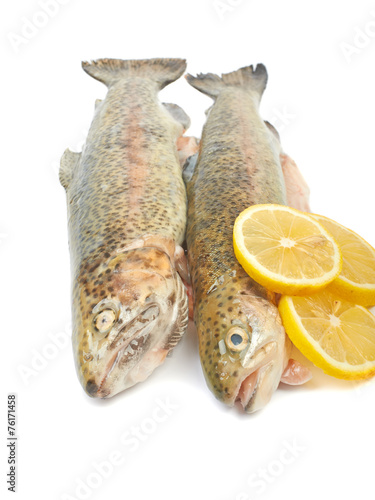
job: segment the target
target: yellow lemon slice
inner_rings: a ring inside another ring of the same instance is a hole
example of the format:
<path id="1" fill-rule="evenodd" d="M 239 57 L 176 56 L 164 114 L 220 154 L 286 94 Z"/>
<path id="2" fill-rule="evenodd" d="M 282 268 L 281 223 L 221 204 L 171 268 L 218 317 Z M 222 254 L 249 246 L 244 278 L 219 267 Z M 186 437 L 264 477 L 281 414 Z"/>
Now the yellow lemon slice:
<path id="1" fill-rule="evenodd" d="M 355 233 L 347 228 L 328 218 L 317 215 L 311 215 L 331 233 L 340 247 L 343 259 L 343 264 L 341 273 L 329 286 L 329 290 L 345 299 L 360 305 L 367 306 L 375 305 L 375 249 L 370 246 L 365 240 Z"/>
<path id="2" fill-rule="evenodd" d="M 297 297 L 283 296 L 278 306 L 286 332 L 292 341 L 301 352 L 317 366 L 321 368 L 327 373 L 338 378 L 349 379 L 358 379 L 365 378 L 375 375 L 375 317 L 368 309 L 341 299 L 326 289 L 308 297 Z"/>
<path id="3" fill-rule="evenodd" d="M 290 207 L 279 205 L 270 204 L 266 205 L 255 205 L 243 211 L 235 221 L 233 236 L 234 242 L 234 251 L 238 260 L 247 273 L 256 281 L 272 291 L 288 295 L 305 295 L 319 290 L 326 286 L 339 275 L 342 265 L 342 259 L 340 250 L 334 239 L 320 223 L 306 214 Z"/>

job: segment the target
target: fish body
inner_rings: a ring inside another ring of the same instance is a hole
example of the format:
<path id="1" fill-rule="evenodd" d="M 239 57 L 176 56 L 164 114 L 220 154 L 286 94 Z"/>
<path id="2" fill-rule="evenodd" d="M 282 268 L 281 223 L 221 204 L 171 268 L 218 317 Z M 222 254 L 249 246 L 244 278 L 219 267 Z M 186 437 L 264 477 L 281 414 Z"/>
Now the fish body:
<path id="1" fill-rule="evenodd" d="M 266 67 L 259 65 L 254 69 L 252 65 L 221 77 L 211 74 L 186 77 L 191 85 L 214 99 L 214 105 L 210 108 L 200 143 L 199 154 L 188 160 L 185 170 L 188 199 L 187 249 L 194 299 L 194 319 L 198 334 L 200 357 L 207 384 L 218 399 L 231 406 L 239 399 L 247 413 L 251 413 L 263 407 L 269 400 L 276 389 L 288 364 L 291 345 L 285 333 L 276 305 L 276 297 L 249 277 L 235 258 L 233 247 L 233 225 L 238 215 L 249 206 L 262 203 L 287 204 L 285 183 L 280 162 L 280 148 L 271 136 L 267 126 L 259 115 L 259 103 L 267 81 Z"/>
<path id="2" fill-rule="evenodd" d="M 69 237 L 72 279 L 73 348 L 76 368 L 80 382 L 87 393 L 94 397 L 109 397 L 145 379 L 177 343 L 186 329 L 188 320 L 187 294 L 182 280 L 187 272 L 186 256 L 180 245 L 184 242 L 186 223 L 186 192 L 182 178 L 176 142 L 190 123 L 186 115 L 177 105 L 162 105 L 157 98 L 158 91 L 181 76 L 187 63 L 179 59 L 161 59 L 130 61 L 103 59 L 90 63 L 83 63 L 83 68 L 88 74 L 107 85 L 108 91 L 105 99 L 96 103 L 95 114 L 82 153 L 65 152 L 61 161 L 60 180 L 67 193 Z"/>

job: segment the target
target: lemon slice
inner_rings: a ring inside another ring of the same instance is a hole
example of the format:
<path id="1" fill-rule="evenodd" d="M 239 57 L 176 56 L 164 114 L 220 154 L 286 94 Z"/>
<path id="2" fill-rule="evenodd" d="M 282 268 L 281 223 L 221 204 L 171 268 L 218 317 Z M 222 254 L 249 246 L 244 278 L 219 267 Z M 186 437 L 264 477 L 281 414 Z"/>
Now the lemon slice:
<path id="1" fill-rule="evenodd" d="M 329 290 L 345 299 L 360 305 L 367 306 L 375 305 L 375 249 L 370 246 L 364 239 L 352 231 L 332 220 L 322 216 L 310 214 L 328 230 L 339 244 L 343 259 L 343 264 L 341 273 L 329 286 Z"/>
<path id="2" fill-rule="evenodd" d="M 305 295 L 319 290 L 326 286 L 339 275 L 342 265 L 342 259 L 340 250 L 334 239 L 318 221 L 295 209 L 280 205 L 269 204 L 267 205 L 255 205 L 243 211 L 235 221 L 233 236 L 234 240 L 234 251 L 238 260 L 247 273 L 256 281 L 272 291 L 288 295 Z"/>
<path id="3" fill-rule="evenodd" d="M 308 297 L 297 297 L 283 296 L 278 306 L 286 332 L 292 341 L 301 352 L 317 366 L 321 368 L 327 373 L 338 378 L 349 379 L 360 379 L 375 375 L 375 317 L 368 309 L 341 299 L 326 289 Z"/>

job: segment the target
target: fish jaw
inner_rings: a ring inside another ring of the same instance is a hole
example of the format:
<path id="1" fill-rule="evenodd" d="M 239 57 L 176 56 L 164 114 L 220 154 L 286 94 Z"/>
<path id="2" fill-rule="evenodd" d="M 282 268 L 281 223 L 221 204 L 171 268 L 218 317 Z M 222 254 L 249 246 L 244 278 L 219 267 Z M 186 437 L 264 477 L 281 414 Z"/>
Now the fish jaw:
<path id="1" fill-rule="evenodd" d="M 98 388 L 95 397 L 105 397 L 112 396 L 132 385 L 128 380 L 132 372 L 129 366 L 136 367 L 142 354 L 142 346 L 147 343 L 148 339 L 153 328 L 157 328 L 157 323 L 160 312 L 160 307 L 156 304 L 152 304 L 129 322 L 120 331 L 116 337 L 108 347 L 109 359 L 101 373 L 99 379 Z M 125 376 L 121 376 L 121 373 L 115 374 L 120 371 L 121 365 L 128 364 Z"/>
<path id="2" fill-rule="evenodd" d="M 176 345 L 187 328 L 188 318 L 188 300 L 186 290 L 182 281 L 169 254 L 160 248 L 139 246 L 112 255 L 105 263 L 100 265 L 89 281 L 85 279 L 85 294 L 80 290 L 80 299 L 74 312 L 75 321 L 73 339 L 76 367 L 79 379 L 88 396 L 100 398 L 109 398 L 148 377 L 156 367 L 163 363 L 167 354 Z M 102 332 L 98 330 L 103 323 L 105 329 L 111 320 L 110 328 Z M 92 293 L 91 287 L 96 287 L 96 294 Z M 94 299 L 94 295 L 98 295 L 98 287 L 100 299 Z"/>
<path id="3" fill-rule="evenodd" d="M 237 275 L 236 292 L 232 292 L 235 286 L 231 286 L 230 280 L 226 280 L 203 301 L 204 306 L 201 315 L 199 309 L 195 312 L 195 320 L 200 331 L 199 336 L 204 339 L 200 346 L 200 353 L 207 384 L 216 397 L 225 404 L 232 406 L 239 400 L 246 412 L 251 413 L 264 407 L 270 399 L 273 393 L 277 388 L 289 358 L 290 342 L 287 338 L 276 306 L 271 298 L 260 296 L 248 275 L 242 278 Z M 246 340 L 243 347 L 231 345 L 230 338 L 231 334 L 241 336 Z M 214 329 L 209 333 L 207 326 L 215 316 L 220 318 L 213 323 Z"/>
<path id="4" fill-rule="evenodd" d="M 288 360 L 287 348 L 281 337 L 277 343 L 272 344 L 273 351 L 269 356 L 265 356 L 259 368 L 252 372 L 242 383 L 237 397 L 246 413 L 253 413 L 265 407 L 278 387 L 284 370 Z M 285 335 L 283 340 L 286 340 Z"/>

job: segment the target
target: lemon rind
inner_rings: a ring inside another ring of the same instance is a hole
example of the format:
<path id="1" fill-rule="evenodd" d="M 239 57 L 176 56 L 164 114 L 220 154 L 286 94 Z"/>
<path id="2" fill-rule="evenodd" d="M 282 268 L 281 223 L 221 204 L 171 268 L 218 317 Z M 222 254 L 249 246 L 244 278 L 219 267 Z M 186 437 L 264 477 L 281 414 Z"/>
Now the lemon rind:
<path id="1" fill-rule="evenodd" d="M 321 224 L 304 213 L 286 206 L 273 204 L 264 204 L 260 205 L 254 205 L 243 211 L 236 220 L 233 229 L 233 240 L 235 256 L 246 272 L 257 282 L 275 292 L 290 295 L 305 295 L 316 292 L 324 288 L 338 277 L 342 269 L 342 257 L 340 248 L 336 241 L 328 231 Z M 269 210 L 278 211 L 282 210 L 296 215 L 309 221 L 316 225 L 321 233 L 333 244 L 335 251 L 333 258 L 334 263 L 331 270 L 319 278 L 302 278 L 294 279 L 286 278 L 269 270 L 260 264 L 255 257 L 248 252 L 245 246 L 242 228 L 243 222 L 248 219 L 247 215 L 250 211 L 253 214 L 266 208 Z"/>
<path id="2" fill-rule="evenodd" d="M 375 362 L 368 361 L 360 365 L 353 366 L 347 363 L 339 362 L 327 354 L 317 341 L 314 340 L 304 327 L 300 318 L 295 309 L 293 301 L 293 297 L 283 296 L 280 301 L 279 306 L 279 310 L 286 332 L 293 343 L 307 358 L 329 375 L 342 379 L 351 380 L 356 380 L 368 378 L 375 374 Z M 353 304 L 353 307 L 359 307 L 367 314 L 373 316 L 367 309 L 359 305 Z"/>
<path id="3" fill-rule="evenodd" d="M 375 283 L 360 284 L 349 279 L 344 276 L 339 275 L 329 286 L 330 291 L 345 299 L 360 305 L 367 307 L 375 305 Z M 333 219 L 317 214 L 310 214 L 313 218 L 325 220 L 333 223 L 357 237 L 364 246 L 369 248 L 374 254 L 374 261 L 375 259 L 375 250 L 367 241 L 354 231 L 339 223 Z"/>

